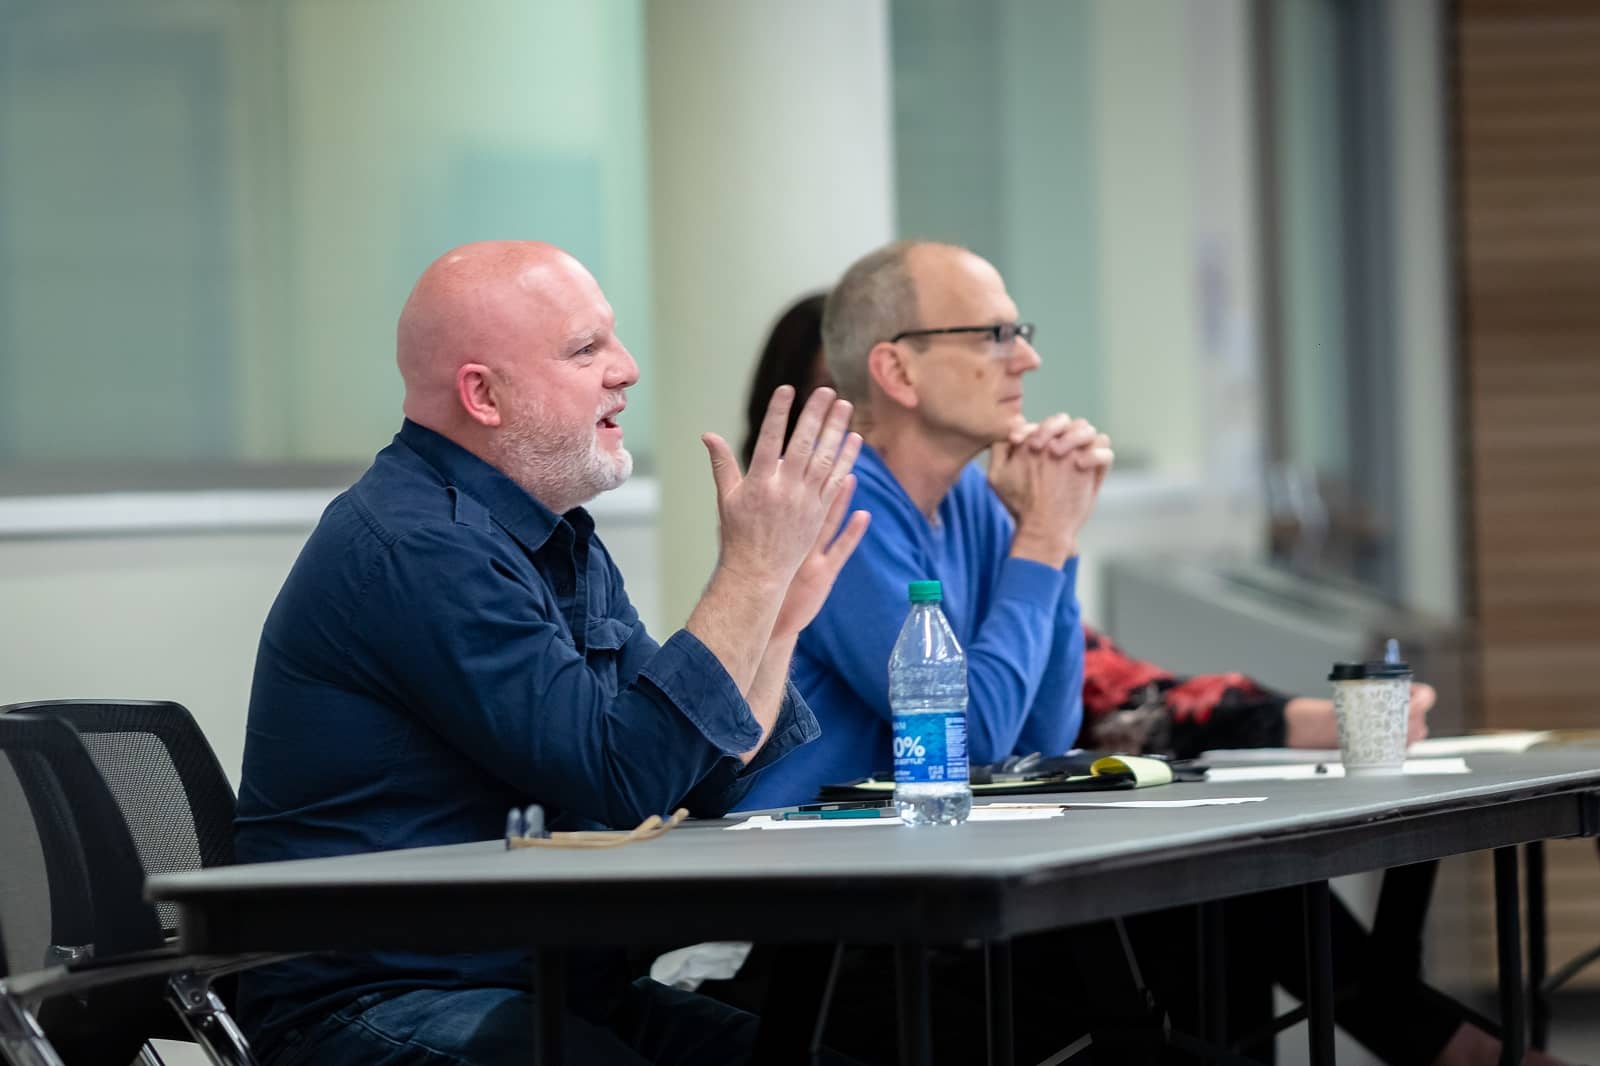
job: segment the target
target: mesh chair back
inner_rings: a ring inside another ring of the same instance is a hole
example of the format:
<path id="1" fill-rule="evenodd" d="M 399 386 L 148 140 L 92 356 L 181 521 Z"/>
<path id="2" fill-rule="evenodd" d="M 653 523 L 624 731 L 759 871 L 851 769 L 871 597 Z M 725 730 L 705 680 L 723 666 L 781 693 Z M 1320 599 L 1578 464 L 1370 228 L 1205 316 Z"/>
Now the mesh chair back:
<path id="1" fill-rule="evenodd" d="M 136 844 L 143 867 L 150 875 L 232 864 L 232 824 L 236 800 L 225 773 L 191 713 L 179 703 L 164 701 L 107 701 L 59 700 L 14 705 L 10 711 L 55 717 L 71 723 L 115 797 Z M 170 903 L 157 904 L 163 927 L 170 933 L 176 930 L 177 907 Z"/>
<path id="2" fill-rule="evenodd" d="M 4 746 L 17 789 L 7 789 L 13 794 L 0 827 L 0 854 L 6 855 L 6 874 L 2 880 L 14 905 L 0 910 L 14 925 L 16 941 L 32 943 L 32 957 L 16 961 L 21 970 L 34 969 L 95 941 L 90 871 L 77 835 L 67 795 L 43 754 L 19 743 Z"/>
<path id="3" fill-rule="evenodd" d="M 102 959 L 161 946 L 165 939 L 153 908 L 143 900 L 144 872 L 133 840 L 117 804 L 70 724 L 60 720 L 24 714 L 0 714 L 0 748 L 12 767 L 32 817 L 30 824 L 14 817 L 0 821 L 8 836 L 31 830 L 33 839 L 0 840 L 0 854 L 17 854 L 34 847 L 43 854 L 49 904 L 52 949 L 62 954 L 89 955 Z M 166 1029 L 160 982 L 147 980 L 101 989 L 87 995 L 52 999 L 40 1012 L 40 1021 L 67 1063 L 129 1061 L 153 1029 Z"/>

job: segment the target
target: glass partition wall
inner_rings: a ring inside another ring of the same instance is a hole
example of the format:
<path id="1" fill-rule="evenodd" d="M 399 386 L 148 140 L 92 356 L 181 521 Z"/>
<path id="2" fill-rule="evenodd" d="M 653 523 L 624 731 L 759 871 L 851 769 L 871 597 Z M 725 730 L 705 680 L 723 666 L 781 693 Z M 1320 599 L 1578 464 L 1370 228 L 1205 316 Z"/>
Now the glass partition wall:
<path id="1" fill-rule="evenodd" d="M 641 7 L 637 0 L 562 5 L 483 0 L 464 5 L 408 0 L 0 0 L 0 493 L 341 482 L 399 427 L 400 383 L 392 365 L 394 320 L 413 280 L 431 258 L 456 243 L 496 236 L 538 236 L 572 249 L 601 279 L 636 359 L 648 366 L 652 353 Z M 650 467 L 653 416 L 647 388 L 629 406 L 629 439 L 642 468 Z"/>

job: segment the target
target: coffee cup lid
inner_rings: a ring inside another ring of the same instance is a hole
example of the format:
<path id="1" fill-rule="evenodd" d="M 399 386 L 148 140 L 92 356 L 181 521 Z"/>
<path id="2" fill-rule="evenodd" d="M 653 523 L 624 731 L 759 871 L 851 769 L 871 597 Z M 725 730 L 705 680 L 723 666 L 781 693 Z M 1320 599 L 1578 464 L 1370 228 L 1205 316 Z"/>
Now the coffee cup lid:
<path id="1" fill-rule="evenodd" d="M 1410 677 L 1412 672 L 1408 662 L 1368 661 L 1366 662 L 1336 662 L 1328 676 L 1329 681 L 1374 680 L 1389 680 Z"/>

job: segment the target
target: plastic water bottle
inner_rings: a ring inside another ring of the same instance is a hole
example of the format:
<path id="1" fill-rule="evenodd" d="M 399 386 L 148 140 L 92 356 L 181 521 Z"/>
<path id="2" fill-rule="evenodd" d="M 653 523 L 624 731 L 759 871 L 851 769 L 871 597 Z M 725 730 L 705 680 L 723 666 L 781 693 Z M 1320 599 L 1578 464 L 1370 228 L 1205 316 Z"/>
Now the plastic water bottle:
<path id="1" fill-rule="evenodd" d="M 972 807 L 968 768 L 966 707 L 967 695 L 965 656 L 941 609 L 942 589 L 939 581 L 915 581 L 909 585 L 910 612 L 894 646 L 889 663 L 889 693 L 893 719 L 896 803 L 906 824 L 957 824 L 967 819 Z"/>

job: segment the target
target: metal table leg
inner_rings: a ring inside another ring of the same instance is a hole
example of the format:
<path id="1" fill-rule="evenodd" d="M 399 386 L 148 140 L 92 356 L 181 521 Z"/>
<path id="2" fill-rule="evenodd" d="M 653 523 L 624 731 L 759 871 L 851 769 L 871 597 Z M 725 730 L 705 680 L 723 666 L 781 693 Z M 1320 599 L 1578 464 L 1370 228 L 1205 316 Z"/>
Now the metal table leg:
<path id="1" fill-rule="evenodd" d="M 1015 1058 L 1013 1000 L 1013 964 L 1010 940 L 1000 940 L 985 944 L 985 986 L 989 1041 L 988 1039 L 989 1066 L 1014 1066 Z"/>
<path id="2" fill-rule="evenodd" d="M 1497 945 L 1502 1039 L 1501 1063 L 1510 1066 L 1521 1063 L 1526 1049 L 1525 1028 L 1525 992 L 1522 973 L 1517 849 L 1515 845 L 1494 849 Z"/>
<path id="3" fill-rule="evenodd" d="M 534 951 L 533 966 L 533 992 L 535 1011 L 533 1061 L 536 1066 L 558 1066 L 562 1061 L 562 1026 L 565 1003 L 565 958 L 562 950 L 545 948 Z"/>
<path id="4" fill-rule="evenodd" d="M 771 978 L 763 1005 L 753 1062 L 775 1066 L 812 1066 L 822 1044 L 829 1010 L 844 949 L 843 944 L 786 946 L 776 949 Z"/>
<path id="5" fill-rule="evenodd" d="M 920 942 L 903 942 L 896 945 L 899 1051 L 901 1066 L 932 1066 L 930 1001 L 930 982 L 927 945 Z"/>
<path id="6" fill-rule="evenodd" d="M 1227 1010 L 1227 973 L 1224 907 L 1223 901 L 1210 901 L 1197 905 L 1199 971 L 1198 975 L 1199 1017 L 1202 1039 L 1220 1050 L 1228 1046 Z M 1208 1058 L 1207 1062 L 1215 1062 L 1215 1058 Z"/>
<path id="7" fill-rule="evenodd" d="M 1527 942 L 1528 946 L 1529 1031 L 1532 1047 L 1542 1050 L 1547 1046 L 1550 1011 L 1548 998 L 1543 988 L 1548 969 L 1547 946 L 1545 860 L 1542 840 L 1524 844 L 1524 862 L 1526 885 Z"/>
<path id="8" fill-rule="evenodd" d="M 1331 935 L 1331 893 L 1328 881 L 1316 881 L 1303 886 L 1306 947 L 1309 1060 L 1312 1066 L 1332 1066 L 1335 1060 L 1333 1033 L 1334 998 Z"/>

